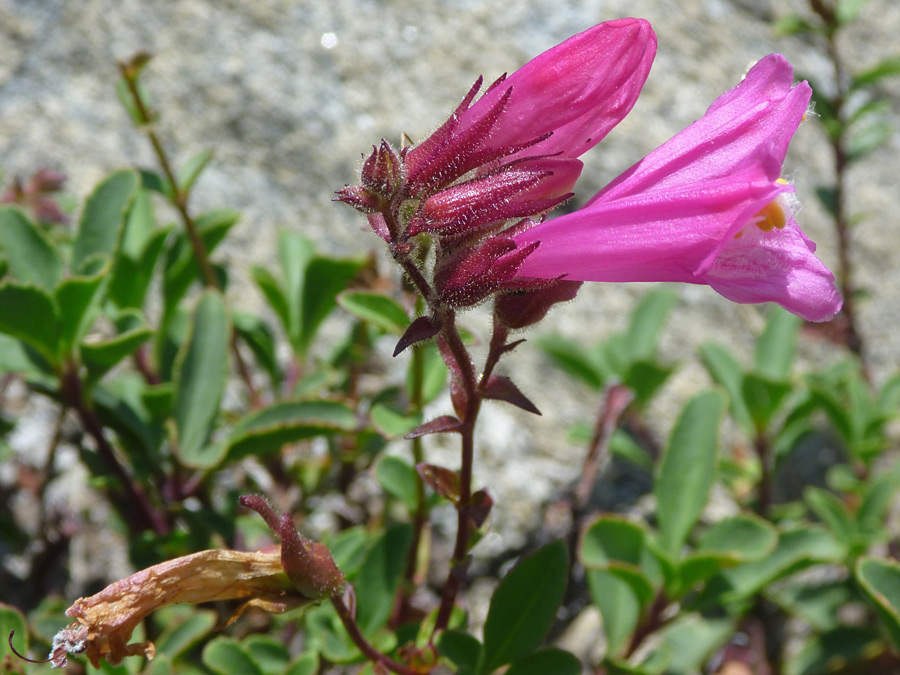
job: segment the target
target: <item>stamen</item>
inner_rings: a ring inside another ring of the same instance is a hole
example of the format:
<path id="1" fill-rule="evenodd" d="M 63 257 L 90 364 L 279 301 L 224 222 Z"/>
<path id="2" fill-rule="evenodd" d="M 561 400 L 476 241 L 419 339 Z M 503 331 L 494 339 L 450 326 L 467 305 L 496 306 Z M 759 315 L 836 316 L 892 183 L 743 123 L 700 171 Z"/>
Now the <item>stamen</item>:
<path id="1" fill-rule="evenodd" d="M 783 209 L 777 200 L 773 200 L 759 211 L 752 222 L 761 230 L 765 232 L 771 231 L 775 228 L 779 229 L 783 229 L 787 223 L 787 217 Z"/>

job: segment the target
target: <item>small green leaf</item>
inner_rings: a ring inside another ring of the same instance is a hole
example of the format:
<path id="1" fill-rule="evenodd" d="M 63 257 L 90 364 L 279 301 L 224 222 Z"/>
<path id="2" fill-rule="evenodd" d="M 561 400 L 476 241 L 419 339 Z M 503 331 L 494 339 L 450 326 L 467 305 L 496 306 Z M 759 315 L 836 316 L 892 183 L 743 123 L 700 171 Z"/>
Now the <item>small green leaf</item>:
<path id="1" fill-rule="evenodd" d="M 763 430 L 767 429 L 772 419 L 777 412 L 792 388 L 789 382 L 772 380 L 754 373 L 746 373 L 743 379 L 741 387 L 742 398 L 745 402 L 756 429 Z"/>
<path id="2" fill-rule="evenodd" d="M 804 499 L 811 510 L 832 532 L 846 546 L 851 547 L 855 544 L 858 533 L 855 523 L 849 511 L 839 498 L 829 491 L 813 486 L 808 486 L 804 492 Z"/>
<path id="3" fill-rule="evenodd" d="M 134 170 L 120 170 L 110 174 L 98 185 L 87 199 L 81 216 L 72 254 L 71 269 L 80 274 L 83 265 L 89 258 L 98 254 L 112 256 L 119 242 L 127 214 L 139 184 L 139 177 Z"/>
<path id="4" fill-rule="evenodd" d="M 726 619 L 706 619 L 694 614 L 680 617 L 661 631 L 663 643 L 668 649 L 670 656 L 666 672 L 675 675 L 701 672 L 704 666 L 716 650 L 720 648 L 734 633 L 733 623 Z"/>
<path id="5" fill-rule="evenodd" d="M 582 670 L 580 661 L 572 654 L 564 650 L 553 648 L 548 648 L 535 651 L 518 660 L 506 671 L 504 675 L 546 675 L 550 674 L 557 675 L 580 675 Z"/>
<path id="6" fill-rule="evenodd" d="M 521 560 L 502 580 L 492 596 L 484 629 L 484 647 L 478 670 L 482 674 L 490 673 L 501 666 L 519 659 L 533 650 L 542 642 L 554 619 L 564 594 L 568 573 L 568 563 L 565 545 L 561 540 L 543 547 L 533 554 Z"/>
<path id="7" fill-rule="evenodd" d="M 154 335 L 154 331 L 147 327 L 140 327 L 118 335 L 113 338 L 100 342 L 83 342 L 80 347 L 83 362 L 89 370 L 91 378 L 96 380 L 124 359 L 134 353 L 139 346 L 147 341 Z"/>
<path id="8" fill-rule="evenodd" d="M 241 646 L 250 656 L 260 669 L 264 675 L 283 675 L 290 661 L 290 653 L 281 641 L 267 635 L 256 634 L 248 636 L 241 641 Z"/>
<path id="9" fill-rule="evenodd" d="M 584 534 L 579 555 L 584 566 L 588 569 L 608 569 L 614 565 L 621 577 L 631 581 L 629 572 L 646 578 L 637 582 L 635 589 L 641 599 L 645 599 L 643 591 L 644 586 L 650 589 L 661 584 L 663 579 L 659 561 L 649 545 L 647 532 L 640 525 L 617 516 L 601 516 L 587 528 Z"/>
<path id="10" fill-rule="evenodd" d="M 808 582 L 799 581 L 792 583 L 780 584 L 773 590 L 769 590 L 767 594 L 790 614 L 798 617 L 810 624 L 816 631 L 823 632 L 833 630 L 841 625 L 840 611 L 842 607 L 858 599 L 858 593 L 851 589 L 851 584 L 847 579 L 833 582 L 819 583 L 810 586 Z"/>
<path id="11" fill-rule="evenodd" d="M 203 649 L 202 658 L 204 665 L 218 675 L 234 675 L 238 672 L 242 675 L 264 675 L 260 669 L 251 658 L 235 641 L 228 638 L 216 638 L 207 644 Z"/>
<path id="12" fill-rule="evenodd" d="M 603 628 L 607 641 L 607 657 L 613 657 L 619 654 L 637 625 L 640 615 L 641 605 L 630 585 L 610 571 L 592 570 L 586 573 L 591 596 L 603 619 Z"/>
<path id="13" fill-rule="evenodd" d="M 768 379 L 778 381 L 788 380 L 793 362 L 797 335 L 803 320 L 779 307 L 773 307 L 770 311 L 766 326 L 756 345 L 755 354 L 755 373 Z"/>
<path id="14" fill-rule="evenodd" d="M 359 319 L 366 321 L 390 333 L 401 336 L 410 323 L 410 319 L 401 305 L 391 298 L 382 294 L 363 291 L 344 291 L 337 296 L 337 302 L 343 309 Z"/>
<path id="15" fill-rule="evenodd" d="M 696 548 L 698 552 L 718 555 L 740 561 L 747 561 L 760 559 L 772 552 L 778 542 L 778 533 L 774 526 L 765 520 L 749 514 L 743 514 L 724 519 L 714 524 L 698 538 Z"/>
<path id="16" fill-rule="evenodd" d="M 177 178 L 179 189 L 183 194 L 190 194 L 194 184 L 204 169 L 214 156 L 214 150 L 210 149 L 206 149 L 198 153 L 189 159 L 181 169 Z"/>
<path id="17" fill-rule="evenodd" d="M 900 54 L 887 58 L 881 61 L 874 66 L 854 76 L 851 81 L 850 86 L 851 91 L 857 89 L 875 84 L 883 78 L 900 74 Z"/>
<path id="18" fill-rule="evenodd" d="M 653 396 L 666 381 L 673 372 L 673 368 L 667 367 L 654 362 L 646 361 L 635 361 L 629 365 L 623 379 L 625 384 L 635 392 L 636 401 L 642 405 L 647 405 Z"/>
<path id="19" fill-rule="evenodd" d="M 785 36 L 798 34 L 813 31 L 816 29 L 801 16 L 797 14 L 789 14 L 780 18 L 775 22 L 774 29 L 776 36 Z"/>
<path id="20" fill-rule="evenodd" d="M 834 665 L 839 664 L 844 672 L 875 673 L 864 665 L 870 655 L 881 653 L 884 648 L 877 632 L 871 627 L 841 627 L 821 635 L 813 635 L 803 647 L 787 659 L 782 672 L 786 675 L 823 675 L 827 673 L 835 672 Z"/>
<path id="21" fill-rule="evenodd" d="M 837 215 L 837 197 L 835 189 L 830 186 L 819 185 L 815 189 L 815 193 L 821 204 L 833 217 Z"/>
<path id="22" fill-rule="evenodd" d="M 312 650 L 306 652 L 293 661 L 285 671 L 283 675 L 316 675 L 319 671 L 319 658 L 317 652 Z"/>
<path id="23" fill-rule="evenodd" d="M 437 643 L 439 654 L 448 659 L 458 668 L 466 667 L 475 669 L 481 656 L 482 646 L 476 637 L 462 631 L 452 630 L 444 630 L 439 636 Z"/>
<path id="24" fill-rule="evenodd" d="M 537 343 L 541 350 L 548 356 L 555 366 L 559 368 L 569 375 L 579 379 L 590 387 L 597 390 L 601 389 L 605 378 L 593 359 L 587 354 L 583 348 L 572 341 L 557 335 L 546 335 L 540 337 Z"/>
<path id="25" fill-rule="evenodd" d="M 640 301 L 632 314 L 628 328 L 626 333 L 631 360 L 652 362 L 656 354 L 657 344 L 671 308 L 675 304 L 676 296 L 670 289 L 661 288 L 649 292 Z"/>
<path id="26" fill-rule="evenodd" d="M 205 291 L 198 301 L 188 339 L 181 351 L 175 370 L 176 395 L 175 418 L 179 442 L 178 449 L 179 457 L 190 466 L 199 459 L 219 409 L 219 405 L 225 386 L 228 369 L 228 350 L 230 327 L 223 299 L 217 291 Z"/>
<path id="27" fill-rule="evenodd" d="M 17 208 L 2 206 L 0 210 L 0 247 L 4 252 L 12 276 L 21 282 L 32 283 L 48 291 L 53 289 L 62 276 L 62 263 L 57 249 L 24 214 Z"/>
<path id="28" fill-rule="evenodd" d="M 284 290 L 276 277 L 267 268 L 255 266 L 251 268 L 251 273 L 257 285 L 272 309 L 281 321 L 285 332 L 289 334 L 291 320 L 288 302 Z"/>
<path id="29" fill-rule="evenodd" d="M 171 228 L 165 228 L 157 231 L 151 236 L 143 250 L 134 259 L 121 251 L 114 259 L 108 296 L 119 308 L 142 308 L 158 262 Z"/>
<path id="30" fill-rule="evenodd" d="M 36 350 L 52 364 L 58 364 L 58 349 L 60 326 L 59 311 L 53 298 L 39 287 L 11 282 L 0 283 L 0 331 L 18 339 Z"/>
<path id="31" fill-rule="evenodd" d="M 31 351 L 19 340 L 0 332 L 0 373 L 16 373 L 39 374 L 43 372 L 40 356 Z M 0 331 L 2 331 L 2 325 L 0 325 Z"/>
<path id="32" fill-rule="evenodd" d="M 370 411 L 370 415 L 372 423 L 379 432 L 387 438 L 395 439 L 400 438 L 417 427 L 422 423 L 422 418 L 421 414 L 409 415 L 405 415 L 386 405 L 379 403 L 374 405 Z"/>
<path id="33" fill-rule="evenodd" d="M 233 317 L 235 328 L 240 338 L 251 350 L 257 362 L 269 375 L 273 388 L 277 388 L 281 385 L 282 375 L 277 358 L 275 336 L 267 324 L 260 318 L 254 315 L 242 312 L 234 312 Z"/>
<path id="34" fill-rule="evenodd" d="M 390 527 L 376 539 L 368 551 L 357 578 L 355 586 L 357 598 L 357 622 L 364 635 L 370 635 L 385 624 L 390 615 L 395 594 L 406 564 L 406 555 L 412 540 L 412 527 L 406 523 Z"/>
<path id="35" fill-rule="evenodd" d="M 355 526 L 336 534 L 333 539 L 327 542 L 328 546 L 336 565 L 351 579 L 356 574 L 363 564 L 366 553 L 366 548 L 368 537 L 364 528 L 360 526 Z"/>
<path id="36" fill-rule="evenodd" d="M 835 10 L 835 15 L 839 24 L 845 24 L 854 20 L 869 0 L 839 0 Z"/>
<path id="37" fill-rule="evenodd" d="M 60 310 L 60 324 L 59 347 L 62 356 L 71 354 L 84 337 L 92 324 L 98 312 L 108 278 L 109 265 L 104 265 L 99 272 L 90 276 L 71 276 L 62 280 L 55 290 L 56 303 Z"/>
<path id="38" fill-rule="evenodd" d="M 392 456 L 383 456 L 376 466 L 376 478 L 384 490 L 404 503 L 411 513 L 415 511 L 417 505 L 416 484 L 419 479 L 414 469 L 406 462 L 398 457 Z"/>
<path id="39" fill-rule="evenodd" d="M 847 141 L 846 154 L 848 161 L 856 161 L 884 145 L 893 131 L 892 127 L 888 122 L 878 121 L 854 127 L 851 131 Z"/>
<path id="40" fill-rule="evenodd" d="M 362 260 L 315 257 L 310 262 L 305 272 L 300 305 L 298 332 L 295 337 L 294 346 L 299 353 L 304 354 L 311 343 L 319 326 L 337 305 L 336 297 L 356 275 L 362 265 Z"/>
<path id="41" fill-rule="evenodd" d="M 900 470 L 895 466 L 892 470 L 870 481 L 868 485 L 857 513 L 857 521 L 859 529 L 864 533 L 871 534 L 881 534 L 884 530 L 884 521 L 890 507 L 897 495 L 897 491 L 900 486 Z"/>
<path id="42" fill-rule="evenodd" d="M 278 451 L 284 444 L 312 437 L 356 430 L 358 424 L 353 410 L 342 403 L 324 400 L 280 403 L 252 413 L 241 420 L 233 429 L 226 442 L 229 458 L 233 460 L 251 454 L 263 454 Z"/>
<path id="43" fill-rule="evenodd" d="M 0 639 L 0 662 L 8 664 L 14 663 L 14 656 L 9 649 L 8 640 L 11 631 L 15 631 L 13 642 L 19 652 L 28 654 L 29 637 L 25 617 L 18 609 L 10 605 L 0 603 Z M 10 668 L 9 673 L 16 672 Z"/>
<path id="44" fill-rule="evenodd" d="M 877 614 L 888 631 L 896 646 L 900 646 L 900 566 L 896 562 L 869 557 L 865 557 L 858 562 L 855 571 L 856 577 L 868 599 L 876 609 Z"/>
<path id="45" fill-rule="evenodd" d="M 656 479 L 654 492 L 657 498 L 657 512 L 659 523 L 661 544 L 668 553 L 677 554 L 706 504 L 715 474 L 718 429 L 725 405 L 724 397 L 719 392 L 709 391 L 697 395 L 688 402 L 676 423 L 661 461 Z"/>
<path id="46" fill-rule="evenodd" d="M 198 610 L 183 618 L 175 617 L 165 622 L 165 627 L 159 638 L 155 642 L 158 653 L 166 655 L 170 660 L 174 660 L 188 649 L 199 642 L 212 631 L 217 622 L 216 613 L 210 610 Z"/>
<path id="47" fill-rule="evenodd" d="M 754 433 L 754 425 L 742 393 L 743 371 L 739 363 L 727 349 L 715 343 L 704 343 L 699 350 L 701 359 L 714 381 L 723 387 L 729 395 L 729 403 L 731 415 L 747 434 Z"/>

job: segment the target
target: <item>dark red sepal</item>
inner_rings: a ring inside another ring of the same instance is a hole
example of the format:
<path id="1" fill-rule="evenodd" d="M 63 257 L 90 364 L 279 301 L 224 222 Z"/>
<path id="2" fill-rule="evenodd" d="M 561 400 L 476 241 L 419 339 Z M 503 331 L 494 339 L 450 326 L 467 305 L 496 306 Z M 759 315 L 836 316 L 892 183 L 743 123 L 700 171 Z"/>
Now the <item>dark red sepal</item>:
<path id="1" fill-rule="evenodd" d="M 435 336 L 440 330 L 440 326 L 430 316 L 422 316 L 412 321 L 396 345 L 393 354 L 394 358 L 411 345 L 427 340 Z"/>
<path id="2" fill-rule="evenodd" d="M 449 433 L 458 432 L 463 423 L 456 417 L 447 415 L 436 418 L 417 427 L 413 430 L 405 435 L 404 439 L 409 440 L 431 434 L 442 433 Z"/>
<path id="3" fill-rule="evenodd" d="M 518 388 L 512 381 L 503 376 L 495 375 L 491 375 L 482 388 L 482 393 L 483 397 L 488 399 L 505 401 L 522 409 L 540 416 L 542 414 L 539 410 Z"/>

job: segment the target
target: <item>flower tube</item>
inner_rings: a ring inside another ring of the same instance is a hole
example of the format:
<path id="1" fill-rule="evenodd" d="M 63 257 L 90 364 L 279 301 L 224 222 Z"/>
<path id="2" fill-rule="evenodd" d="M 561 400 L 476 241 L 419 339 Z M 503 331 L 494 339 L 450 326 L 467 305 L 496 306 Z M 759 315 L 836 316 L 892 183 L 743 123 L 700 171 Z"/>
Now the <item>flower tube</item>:
<path id="1" fill-rule="evenodd" d="M 814 255 L 815 247 L 794 220 L 793 187 L 780 177 L 788 144 L 805 115 L 812 91 L 805 82 L 793 86 L 793 69 L 781 55 L 770 55 L 756 64 L 738 86 L 720 97 L 703 117 L 644 158 L 607 186 L 576 212 L 534 226 L 515 236 L 517 246 L 540 245 L 518 268 L 518 276 L 607 282 L 664 281 L 706 284 L 730 300 L 743 303 L 774 302 L 810 321 L 826 321 L 840 310 L 842 302 L 829 269 Z"/>

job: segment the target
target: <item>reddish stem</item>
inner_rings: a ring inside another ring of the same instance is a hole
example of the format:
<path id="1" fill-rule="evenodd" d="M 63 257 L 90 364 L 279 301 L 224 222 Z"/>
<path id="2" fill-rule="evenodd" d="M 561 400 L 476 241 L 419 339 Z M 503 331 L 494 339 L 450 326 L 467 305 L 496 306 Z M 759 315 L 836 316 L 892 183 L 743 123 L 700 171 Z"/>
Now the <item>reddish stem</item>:
<path id="1" fill-rule="evenodd" d="M 347 606 L 343 601 L 342 596 L 338 594 L 331 597 L 330 600 L 353 642 L 366 657 L 374 663 L 380 664 L 391 671 L 400 675 L 419 675 L 418 671 L 398 662 L 383 654 L 366 641 Z"/>

